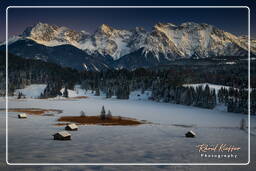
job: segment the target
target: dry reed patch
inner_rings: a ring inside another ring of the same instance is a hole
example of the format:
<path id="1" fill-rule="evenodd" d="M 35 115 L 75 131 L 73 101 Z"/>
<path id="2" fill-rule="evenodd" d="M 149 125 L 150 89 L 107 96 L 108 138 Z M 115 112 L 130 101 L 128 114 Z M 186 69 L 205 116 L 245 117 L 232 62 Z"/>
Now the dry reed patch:
<path id="1" fill-rule="evenodd" d="M 89 97 L 87 96 L 77 96 L 75 97 L 71 97 L 67 99 L 85 99 Z"/>
<path id="2" fill-rule="evenodd" d="M 99 117 L 101 116 L 85 116 L 87 117 L 81 116 L 63 116 L 58 119 L 58 121 L 65 122 L 70 122 L 80 124 L 98 125 L 113 126 L 113 125 L 120 126 L 127 126 L 144 124 L 146 122 L 144 122 L 131 118 L 124 117 L 114 116 L 110 119 L 105 119 L 103 120 Z"/>
<path id="3" fill-rule="evenodd" d="M 10 112 L 19 112 L 28 114 L 33 115 L 40 115 L 53 113 L 54 114 L 59 114 L 63 112 L 62 110 L 54 109 L 49 109 L 33 108 L 11 108 L 7 110 Z"/>

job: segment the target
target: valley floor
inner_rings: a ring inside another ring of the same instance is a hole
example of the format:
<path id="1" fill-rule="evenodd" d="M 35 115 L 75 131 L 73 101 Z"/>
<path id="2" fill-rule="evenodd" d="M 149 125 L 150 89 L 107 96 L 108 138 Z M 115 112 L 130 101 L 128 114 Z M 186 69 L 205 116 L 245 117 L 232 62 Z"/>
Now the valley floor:
<path id="1" fill-rule="evenodd" d="M 27 119 L 21 120 L 17 118 L 17 113 L 13 112 L 9 112 L 8 121 L 8 162 L 13 163 L 191 163 L 246 163 L 248 160 L 248 132 L 239 129 L 240 120 L 248 115 L 229 113 L 215 109 L 211 110 L 179 105 L 142 100 L 126 100 L 108 99 L 101 97 L 90 96 L 85 99 L 25 99 L 19 100 L 12 98 L 9 99 L 9 108 L 29 108 L 58 109 L 63 110 L 63 113 L 52 116 L 29 115 Z M 71 132 L 72 136 L 72 141 L 54 141 L 52 135 L 57 132 L 63 130 L 63 127 L 56 126 L 57 120 L 60 116 L 79 116 L 81 109 L 85 111 L 87 115 L 99 115 L 102 105 L 104 105 L 106 110 L 110 109 L 113 116 L 121 116 L 135 118 L 141 120 L 146 120 L 153 123 L 136 126 L 100 126 L 96 125 L 84 126 L 79 126 L 79 130 L 75 132 Z M 102 169 L 111 170 L 135 170 L 154 169 L 165 170 L 169 166 L 130 166 L 126 167 L 118 166 L 113 167 L 107 166 L 52 166 L 49 168 L 41 166 L 28 167 L 16 166 L 6 166 L 4 163 L 3 170 L 12 167 L 27 170 L 24 168 L 47 170 L 82 170 L 87 167 L 87 170 L 98 170 Z M 209 158 L 201 157 L 196 146 L 202 144 L 227 144 L 242 148 L 240 151 L 231 153 L 239 156 L 236 159 L 232 158 Z M 0 140 L 1 163 L 5 157 L 5 112 L 1 111 L 0 115 L 1 121 Z M 256 159 L 255 145 L 256 139 L 256 117 L 251 115 L 251 142 L 252 146 L 251 155 L 251 159 Z M 179 170 L 200 170 L 207 167 L 191 166 L 170 166 Z M 184 134 L 192 129 L 198 136 L 195 138 L 185 138 Z M 225 170 L 238 170 L 244 166 L 237 167 L 234 166 L 230 167 L 219 167 Z M 5 100 L 1 97 L 0 108 L 5 108 Z M 243 170 L 253 170 L 254 165 L 249 167 L 245 165 Z"/>

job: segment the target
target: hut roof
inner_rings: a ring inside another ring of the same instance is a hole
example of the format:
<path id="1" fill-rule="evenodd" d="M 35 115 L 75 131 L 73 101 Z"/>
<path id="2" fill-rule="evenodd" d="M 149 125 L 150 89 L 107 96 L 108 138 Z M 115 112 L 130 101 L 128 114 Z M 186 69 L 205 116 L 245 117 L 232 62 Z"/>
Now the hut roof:
<path id="1" fill-rule="evenodd" d="M 63 137 L 71 136 L 71 134 L 70 134 L 66 131 L 62 131 L 60 132 L 59 132 L 53 135 L 53 136 L 56 135 L 61 135 Z"/>
<path id="2" fill-rule="evenodd" d="M 79 127 L 75 124 L 68 124 L 67 126 L 72 129 L 77 129 Z"/>
<path id="3" fill-rule="evenodd" d="M 193 137 L 197 135 L 192 131 L 188 131 L 186 134 L 187 137 Z"/>
<path id="4" fill-rule="evenodd" d="M 194 131 L 193 133 L 192 129 L 191 131 L 187 132 L 192 134 L 195 135 L 196 135 Z"/>

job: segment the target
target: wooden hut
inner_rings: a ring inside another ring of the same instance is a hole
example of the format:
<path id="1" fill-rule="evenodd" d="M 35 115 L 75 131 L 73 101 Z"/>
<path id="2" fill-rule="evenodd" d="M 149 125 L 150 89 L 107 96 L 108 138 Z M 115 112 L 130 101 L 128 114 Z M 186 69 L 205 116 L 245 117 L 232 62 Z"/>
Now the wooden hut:
<path id="1" fill-rule="evenodd" d="M 69 134 L 69 133 L 65 131 L 60 131 L 62 132 L 59 132 L 53 135 L 55 141 L 56 140 L 71 140 L 71 134 Z"/>
<path id="2" fill-rule="evenodd" d="M 19 115 L 18 113 L 18 118 L 21 119 L 26 119 L 27 118 L 27 114 L 25 113 L 20 113 Z"/>
<path id="3" fill-rule="evenodd" d="M 190 131 L 186 133 L 185 136 L 191 138 L 193 138 L 197 135 L 192 131 Z"/>
<path id="4" fill-rule="evenodd" d="M 72 131 L 77 131 L 78 130 L 78 126 L 75 124 L 68 124 L 65 128 L 65 130 Z"/>

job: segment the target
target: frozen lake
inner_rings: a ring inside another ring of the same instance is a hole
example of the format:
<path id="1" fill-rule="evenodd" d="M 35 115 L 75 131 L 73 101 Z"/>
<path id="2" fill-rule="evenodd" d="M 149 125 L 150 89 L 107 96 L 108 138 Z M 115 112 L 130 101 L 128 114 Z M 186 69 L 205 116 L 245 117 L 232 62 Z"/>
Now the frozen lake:
<path id="1" fill-rule="evenodd" d="M 8 129 L 9 137 L 9 162 L 12 163 L 184 163 L 197 162 L 204 163 L 208 162 L 215 163 L 246 163 L 248 150 L 248 136 L 247 132 L 239 129 L 240 120 L 247 117 L 246 115 L 229 113 L 217 110 L 211 110 L 165 103 L 159 103 L 150 101 L 128 100 L 106 99 L 102 97 L 92 97 L 85 99 L 74 100 L 40 99 L 25 99 L 21 100 L 13 99 L 9 99 L 9 108 L 32 108 L 61 109 L 64 113 L 53 116 L 41 116 L 29 115 L 27 119 L 21 120 L 17 118 L 17 113 L 13 112 L 9 112 L 9 125 Z M 87 115 L 99 115 L 102 105 L 104 105 L 106 110 L 110 109 L 113 115 L 129 117 L 152 122 L 152 124 L 148 124 L 137 126 L 80 126 L 78 132 L 71 132 L 72 136 L 72 141 L 54 141 L 52 135 L 57 132 L 63 130 L 64 127 L 55 126 L 56 120 L 61 116 L 80 115 L 80 111 L 84 110 Z M 242 148 L 237 152 L 232 153 L 237 154 L 238 158 L 209 158 L 201 157 L 196 146 L 202 144 L 227 144 Z M 183 134 L 192 129 L 197 134 L 197 138 L 185 138 Z M 256 119 L 253 115 L 251 122 L 253 134 L 251 137 L 254 142 L 255 136 Z M 5 112 L 2 111 L 0 115 L 1 119 L 1 125 L 4 125 L 5 119 Z M 1 129 L 0 136 L 5 138 L 5 129 Z M 4 147 L 1 145 L 1 158 L 4 158 Z M 4 108 L 4 99 L 1 99 L 1 108 Z M 184 127 L 179 125 L 192 126 L 190 127 Z M 255 157 L 255 151 L 251 154 Z M 1 140 L 1 144 L 5 142 Z"/>

